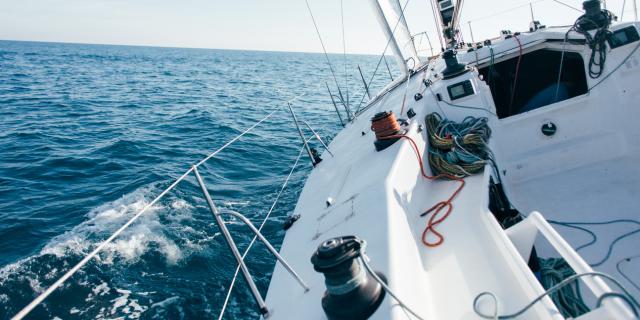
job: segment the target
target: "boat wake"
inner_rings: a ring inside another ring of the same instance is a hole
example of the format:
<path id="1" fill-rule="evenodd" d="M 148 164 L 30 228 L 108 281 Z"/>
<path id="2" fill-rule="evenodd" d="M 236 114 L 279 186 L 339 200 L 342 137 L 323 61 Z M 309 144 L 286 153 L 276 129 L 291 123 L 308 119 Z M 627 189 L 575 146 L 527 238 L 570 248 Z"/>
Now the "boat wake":
<path id="1" fill-rule="evenodd" d="M 58 293 L 54 293 L 43 305 L 47 316 L 108 318 L 123 316 L 127 318 L 137 318 L 149 308 L 154 309 L 154 314 L 169 316 L 164 309 L 181 300 L 175 296 L 154 302 L 154 291 L 145 291 L 146 281 L 178 281 L 170 275 L 172 269 L 181 269 L 191 263 L 203 264 L 200 258 L 211 258 L 217 251 L 211 241 L 220 235 L 210 227 L 211 218 L 198 213 L 194 200 L 176 191 L 142 215 L 139 220 L 126 230 L 81 271 Z M 54 238 L 37 253 L 0 269 L 0 319 L 7 318 L 19 310 L 8 307 L 23 305 L 43 291 L 77 262 L 145 206 L 162 189 L 159 183 L 138 189 L 114 201 L 102 205 L 90 211 L 85 221 L 65 233 Z M 227 202 L 222 205 L 227 208 L 248 205 L 247 202 Z M 185 312 L 177 305 L 174 314 L 180 317 Z M 41 315 L 42 309 L 34 314 Z M 63 306 L 58 305 L 60 301 L 64 301 Z"/>

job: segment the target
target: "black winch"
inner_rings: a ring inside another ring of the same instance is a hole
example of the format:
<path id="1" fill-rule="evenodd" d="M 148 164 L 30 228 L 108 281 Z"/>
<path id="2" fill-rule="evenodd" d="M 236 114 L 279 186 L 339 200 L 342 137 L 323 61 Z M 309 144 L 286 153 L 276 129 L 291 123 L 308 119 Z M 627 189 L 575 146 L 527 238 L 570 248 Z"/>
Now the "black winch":
<path id="1" fill-rule="evenodd" d="M 443 72 L 443 79 L 447 79 L 455 77 L 464 73 L 467 71 L 465 65 L 459 63 L 457 59 L 455 51 L 450 49 L 443 53 L 443 58 L 445 62 L 446 66 L 445 70 Z"/>
<path id="2" fill-rule="evenodd" d="M 585 14 L 579 18 L 578 25 L 581 30 L 587 31 L 608 26 L 611 22 L 612 18 L 608 11 L 602 9 L 600 0 L 588 0 L 583 2 L 583 9 L 585 10 Z"/>
<path id="3" fill-rule="evenodd" d="M 385 292 L 380 284 L 367 271 L 360 260 L 364 242 L 355 236 L 343 236 L 324 241 L 312 255 L 311 260 L 315 270 L 324 274 L 325 278 L 326 291 L 322 299 L 322 306 L 329 320 L 349 320 L 368 319 L 376 310 L 384 298 Z M 386 281 L 385 277 L 381 274 L 376 272 L 377 276 Z"/>

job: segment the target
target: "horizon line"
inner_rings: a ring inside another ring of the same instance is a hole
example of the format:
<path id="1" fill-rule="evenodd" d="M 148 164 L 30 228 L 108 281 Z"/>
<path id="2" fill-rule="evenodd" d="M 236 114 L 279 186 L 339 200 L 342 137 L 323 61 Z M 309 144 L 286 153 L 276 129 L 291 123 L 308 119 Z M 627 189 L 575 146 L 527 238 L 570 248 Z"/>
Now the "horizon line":
<path id="1" fill-rule="evenodd" d="M 134 47 L 162 48 L 171 49 L 184 49 L 207 50 L 245 51 L 261 52 L 284 53 L 292 53 L 315 54 L 324 54 L 324 52 L 308 51 L 293 51 L 277 50 L 255 49 L 227 48 L 197 47 L 184 46 L 162 45 L 134 44 L 97 43 L 89 42 L 77 42 L 59 41 L 37 40 L 9 39 L 0 39 L 0 41 L 13 42 L 23 42 L 46 43 L 59 44 L 82 45 L 111 46 Z M 379 56 L 381 54 L 363 53 L 351 53 L 347 52 L 346 55 L 356 55 Z M 327 54 L 336 55 L 343 55 L 343 52 L 327 52 Z M 386 56 L 393 56 L 387 53 Z"/>

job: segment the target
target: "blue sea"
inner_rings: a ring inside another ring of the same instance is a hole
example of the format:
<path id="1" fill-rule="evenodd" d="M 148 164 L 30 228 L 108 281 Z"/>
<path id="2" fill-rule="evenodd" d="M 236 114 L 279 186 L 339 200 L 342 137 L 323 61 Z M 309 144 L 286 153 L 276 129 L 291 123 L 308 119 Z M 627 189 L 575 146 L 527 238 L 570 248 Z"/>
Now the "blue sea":
<path id="1" fill-rule="evenodd" d="M 284 102 L 294 96 L 306 94 L 292 105 L 300 118 L 309 122 L 327 142 L 342 128 L 326 91 L 325 80 L 335 87 L 323 54 L 216 50 L 0 41 L 0 320 L 11 317 L 141 209 L 190 166 L 278 107 L 275 115 L 205 164 L 200 170 L 217 205 L 223 210 L 234 210 L 245 214 L 257 225 L 262 221 L 300 150 L 300 139 Z M 58 318 L 62 319 L 111 318 L 174 319 L 217 318 L 236 265 L 217 228 L 194 178 L 190 176 L 159 202 L 32 313 L 30 319 Z M 263 231 L 278 249 L 284 236 L 283 222 L 292 211 L 312 165 L 304 156 Z M 346 85 L 342 55 L 330 55 L 344 94 L 349 87 L 351 105 L 355 108 L 364 93 L 356 66 L 361 65 L 367 79 L 371 76 L 379 57 L 348 54 Z M 275 260 L 260 243 L 255 245 L 246 261 L 263 295 L 267 290 Z M 258 318 L 255 305 L 243 280 L 238 281 L 224 319 Z M 242 252 L 252 236 L 238 221 L 230 219 L 228 225 Z M 371 91 L 376 91 L 390 80 L 383 63 Z"/>

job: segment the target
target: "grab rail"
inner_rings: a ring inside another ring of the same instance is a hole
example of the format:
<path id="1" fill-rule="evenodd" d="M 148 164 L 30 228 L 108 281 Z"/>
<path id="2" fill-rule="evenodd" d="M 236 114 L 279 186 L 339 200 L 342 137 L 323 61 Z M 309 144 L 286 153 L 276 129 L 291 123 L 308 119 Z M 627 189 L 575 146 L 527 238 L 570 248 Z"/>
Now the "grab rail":
<path id="1" fill-rule="evenodd" d="M 220 216 L 220 213 L 215 206 L 197 169 L 201 165 L 237 141 L 257 126 L 273 116 L 280 108 L 276 107 L 265 116 L 237 135 L 222 146 L 192 166 L 166 188 L 105 240 L 101 242 L 87 255 L 35 298 L 10 319 L 19 320 L 24 318 L 36 307 L 41 304 L 44 300 L 91 260 L 97 256 L 103 249 L 168 193 L 172 190 L 193 171 L 217 223 L 225 237 L 226 241 L 239 264 L 237 268 L 242 269 L 243 275 L 249 286 L 264 317 L 268 317 L 268 308 L 259 293 L 243 260 L 244 256 L 240 256 L 236 246 L 229 232 Z M 285 267 L 307 292 L 309 288 L 298 275 L 278 253 L 275 249 L 253 224 L 245 217 L 238 213 L 231 213 L 243 221 L 266 246 L 269 250 Z M 308 153 L 313 161 L 313 157 L 299 126 L 298 121 L 291 107 L 291 103 L 306 94 L 302 94 L 286 101 Z M 293 167 L 279 193 L 279 197 L 297 164 L 302 152 L 302 148 Z M 318 140 L 327 148 L 324 143 L 315 132 L 310 128 Z M 269 211 L 269 215 L 277 202 L 277 198 Z M 228 293 L 225 306 L 229 297 Z"/>
<path id="2" fill-rule="evenodd" d="M 224 237 L 226 242 L 234 256 L 243 274 L 244 279 L 247 283 L 263 317 L 268 319 L 269 315 L 269 310 L 256 285 L 234 241 L 221 216 L 221 214 L 215 205 L 199 172 L 196 166 L 193 166 L 192 169 L 209 207 L 212 214 L 220 230 Z M 277 259 L 301 285 L 307 293 L 309 289 L 305 283 L 283 258 L 278 253 L 275 249 L 253 224 L 245 217 L 241 214 L 236 212 L 229 213 L 241 219 L 268 248 L 269 250 Z"/>
<path id="3" fill-rule="evenodd" d="M 316 132 L 309 124 L 309 123 L 303 120 L 301 121 L 305 124 L 315 137 L 321 144 L 326 151 L 333 157 L 334 157 L 334 154 L 330 151 L 328 147 L 322 139 Z"/>
<path id="4" fill-rule="evenodd" d="M 304 281 L 286 261 L 277 251 L 271 244 L 251 222 L 250 220 L 243 215 L 237 212 L 233 211 L 229 211 L 228 213 L 238 218 L 249 227 L 254 234 L 263 242 L 268 249 L 285 268 L 295 279 L 303 288 L 305 292 L 308 292 L 310 289 Z"/>
<path id="5" fill-rule="evenodd" d="M 309 146 L 308 145 L 307 141 L 304 136 L 300 127 L 296 116 L 294 112 L 290 103 L 286 103 L 290 111 L 292 117 L 301 139 L 307 152 L 312 164 L 313 167 L 317 164 Z"/>
<path id="6" fill-rule="evenodd" d="M 316 159 L 316 157 L 312 151 L 308 144 L 314 137 L 318 140 L 325 150 L 334 158 L 334 154 L 330 151 L 328 147 L 322 139 L 317 133 L 309 124 L 309 123 L 303 120 L 302 121 L 307 127 L 311 132 L 312 136 L 308 139 L 305 137 L 300 126 L 297 116 L 296 116 L 290 103 L 288 103 L 288 107 L 302 142 L 304 147 L 306 150 L 309 157 L 311 161 L 312 166 L 315 167 L 319 163 L 321 159 Z"/>
<path id="7" fill-rule="evenodd" d="M 252 277 L 241 256 L 234 241 L 224 223 L 217 208 L 213 202 L 207 189 L 195 165 L 192 169 L 201 188 L 208 205 L 220 230 L 223 235 L 228 246 L 240 266 L 244 277 L 258 306 L 261 313 L 265 318 L 269 316 L 269 311 L 255 284 Z"/>

